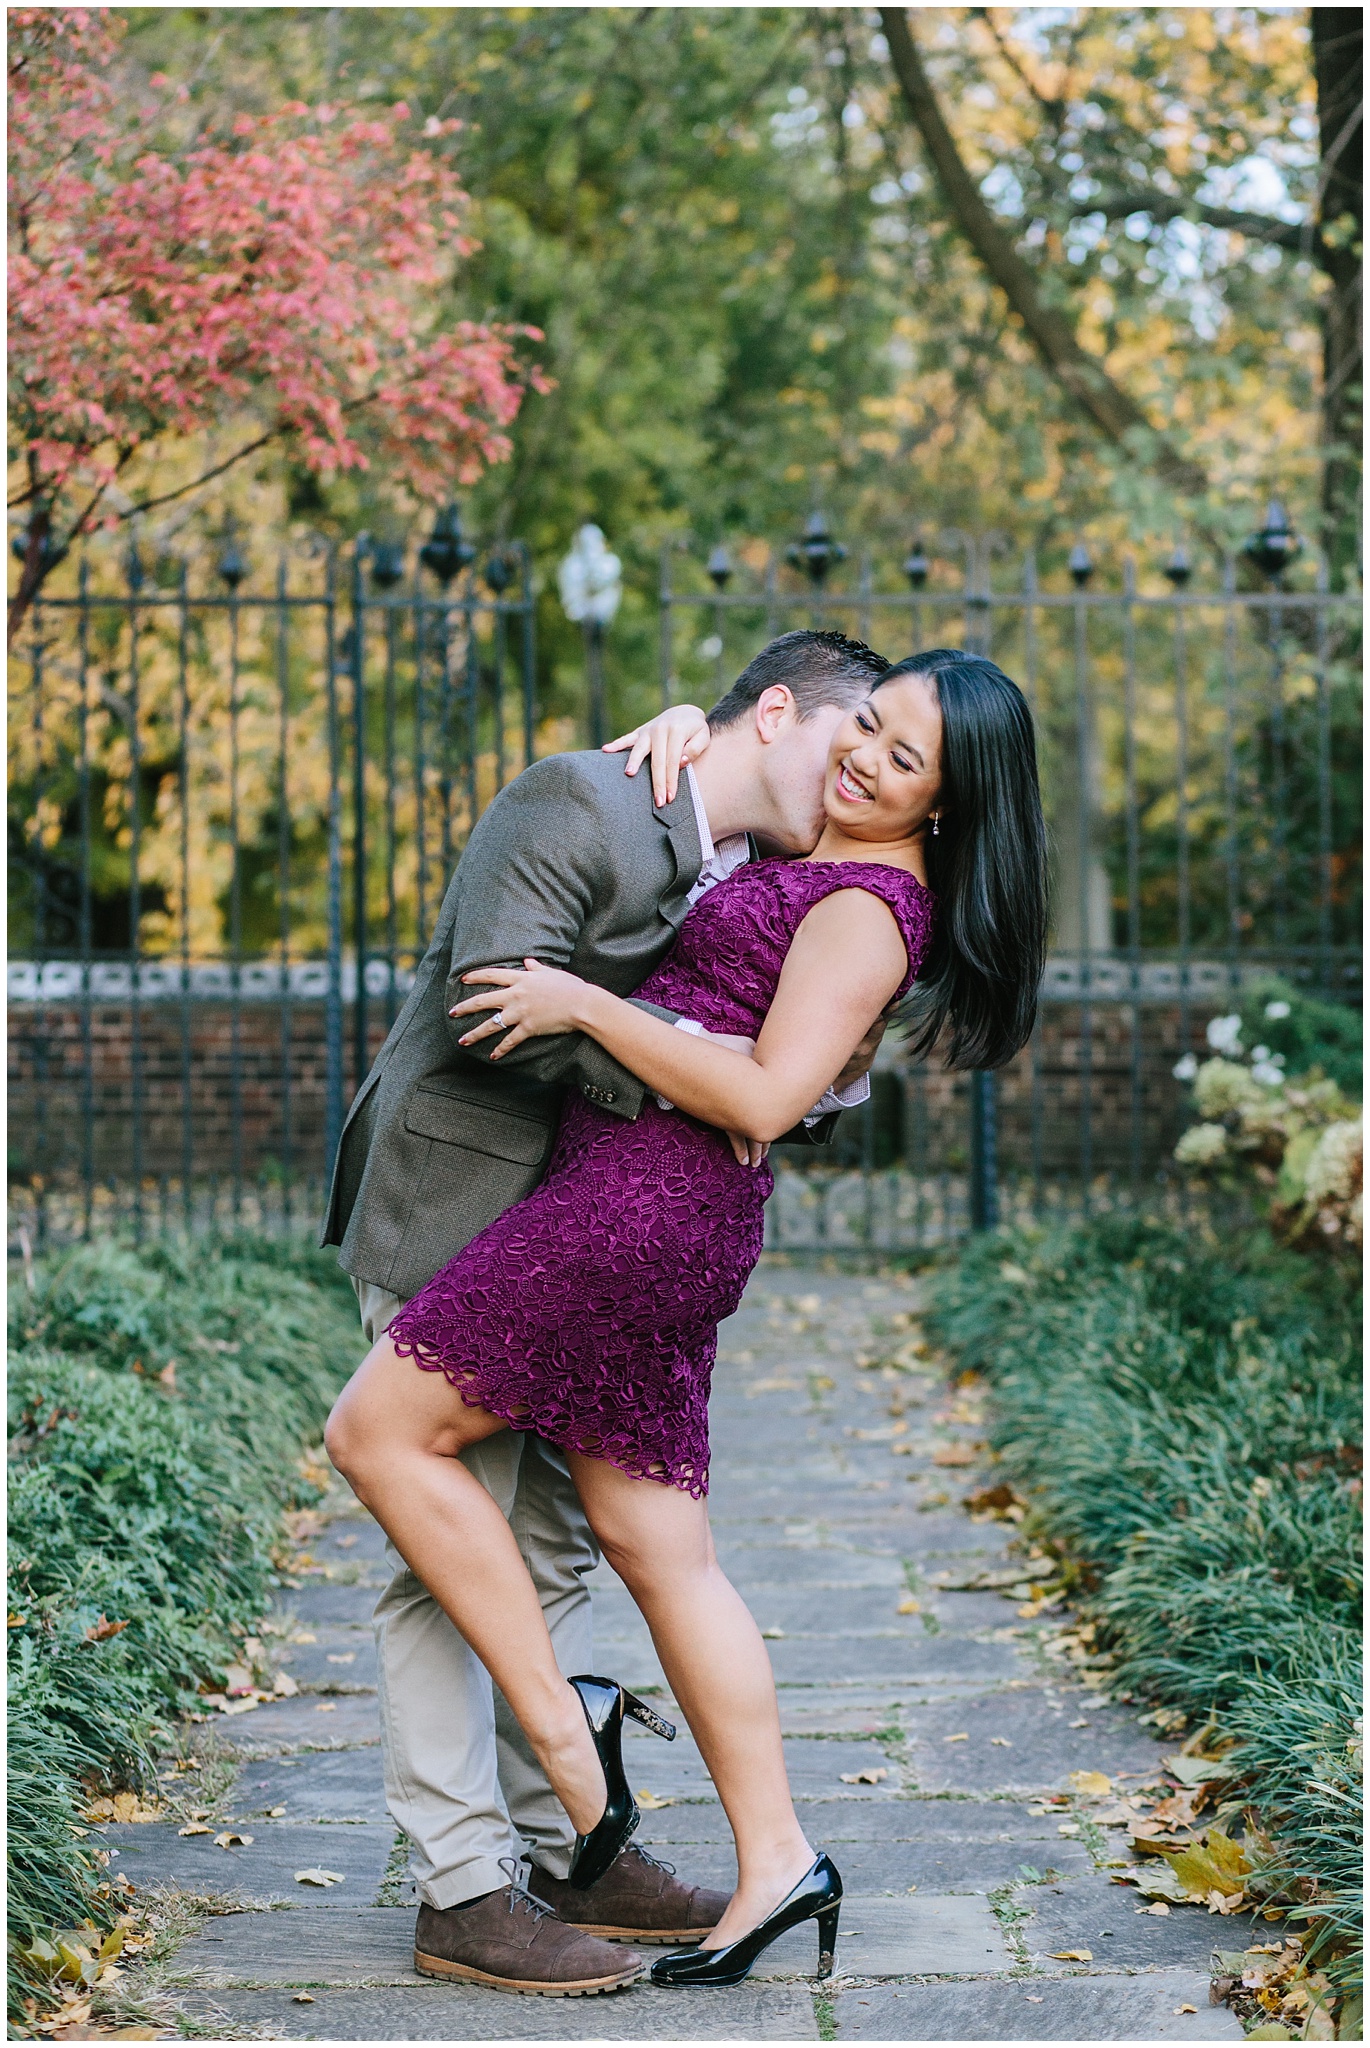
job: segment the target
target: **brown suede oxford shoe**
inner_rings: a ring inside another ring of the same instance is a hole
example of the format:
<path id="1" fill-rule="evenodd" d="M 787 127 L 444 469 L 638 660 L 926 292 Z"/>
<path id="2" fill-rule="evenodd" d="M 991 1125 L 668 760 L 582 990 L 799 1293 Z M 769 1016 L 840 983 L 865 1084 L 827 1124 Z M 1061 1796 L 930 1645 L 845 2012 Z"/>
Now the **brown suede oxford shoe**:
<path id="1" fill-rule="evenodd" d="M 674 1868 L 630 1844 L 596 1883 L 581 1891 L 533 1866 L 528 1879 L 530 1889 L 566 1923 L 600 1940 L 676 1945 L 697 1943 L 715 1927 L 729 1902 L 730 1894 L 686 1885 L 675 1876 Z"/>
<path id="2" fill-rule="evenodd" d="M 551 1996 L 591 1995 L 616 1990 L 633 1982 L 641 1974 L 641 1960 L 557 1918 L 551 1909 L 532 1898 L 521 1884 L 511 1884 L 470 1905 L 446 1909 L 420 1904 L 415 1935 L 415 1968 L 421 1974 L 467 1981 L 510 1992 Z"/>

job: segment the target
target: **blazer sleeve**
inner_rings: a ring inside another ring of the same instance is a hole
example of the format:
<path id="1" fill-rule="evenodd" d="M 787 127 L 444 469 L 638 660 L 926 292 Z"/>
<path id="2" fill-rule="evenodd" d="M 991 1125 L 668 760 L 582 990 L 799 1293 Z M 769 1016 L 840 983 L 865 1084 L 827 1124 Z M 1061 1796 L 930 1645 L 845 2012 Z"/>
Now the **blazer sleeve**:
<path id="1" fill-rule="evenodd" d="M 502 793 L 478 821 L 462 858 L 462 884 L 452 936 L 445 1008 L 474 993 L 461 978 L 476 967 L 521 967 L 526 956 L 556 967 L 569 965 L 593 905 L 595 878 L 606 840 L 592 789 L 563 757 L 535 763 Z M 643 1084 L 583 1033 L 526 1039 L 498 1062 L 498 1069 L 514 1071 L 536 1081 L 577 1087 L 613 1114 L 632 1119 L 639 1113 L 646 1091 Z M 460 1051 L 487 1064 L 498 1039 L 492 1037 Z M 469 1023 L 447 1019 L 454 1045 Z M 646 1003 L 651 1012 L 674 1022 L 674 1013 Z"/>

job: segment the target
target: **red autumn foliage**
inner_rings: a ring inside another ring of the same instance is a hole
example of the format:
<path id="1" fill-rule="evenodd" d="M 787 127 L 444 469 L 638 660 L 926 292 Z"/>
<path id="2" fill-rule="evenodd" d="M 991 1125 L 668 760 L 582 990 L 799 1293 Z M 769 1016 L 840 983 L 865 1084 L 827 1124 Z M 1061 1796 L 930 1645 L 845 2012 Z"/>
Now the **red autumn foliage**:
<path id="1" fill-rule="evenodd" d="M 520 367 L 515 343 L 534 330 L 438 322 L 441 293 L 455 263 L 474 247 L 462 228 L 467 199 L 452 169 L 433 152 L 403 142 L 404 105 L 378 119 L 342 109 L 289 104 L 270 117 L 237 117 L 230 136 L 201 138 L 181 151 L 153 141 L 176 104 L 176 90 L 158 76 L 140 106 L 110 83 L 122 25 L 106 11 L 31 8 L 10 12 L 10 407 L 21 478 L 11 501 L 27 514 L 27 554 L 13 610 L 21 615 L 48 571 L 79 535 L 191 489 L 272 441 L 288 439 L 311 470 L 334 471 L 384 462 L 421 496 L 435 501 L 508 454 L 505 430 L 529 387 L 544 388 L 538 372 Z M 245 418 L 244 443 L 192 485 L 135 503 L 118 488 L 135 458 L 174 437 Z M 434 136 L 457 125 L 428 123 Z"/>

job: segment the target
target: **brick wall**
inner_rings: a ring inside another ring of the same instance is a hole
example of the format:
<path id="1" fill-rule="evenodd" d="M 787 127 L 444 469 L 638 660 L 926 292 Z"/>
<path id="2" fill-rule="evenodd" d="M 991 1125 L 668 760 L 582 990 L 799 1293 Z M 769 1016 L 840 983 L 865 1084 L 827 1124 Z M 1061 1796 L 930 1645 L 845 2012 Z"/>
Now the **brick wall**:
<path id="1" fill-rule="evenodd" d="M 324 1168 L 325 1058 L 323 1004 L 291 1005 L 288 1047 L 283 1046 L 281 1012 L 274 1003 L 244 1003 L 239 1016 L 236 1096 L 233 1018 L 229 1005 L 199 1000 L 189 1005 L 189 1089 L 183 1086 L 182 1012 L 174 1002 L 149 1002 L 140 1012 L 142 1165 L 147 1176 L 180 1176 L 187 1098 L 195 1175 L 232 1172 L 237 1128 L 244 1172 L 318 1176 Z M 101 1003 L 90 1012 L 90 1082 L 85 1081 L 81 1011 L 74 1005 L 12 1002 L 9 1010 L 10 1176 L 62 1182 L 79 1177 L 85 1139 L 83 1103 L 89 1089 L 89 1137 L 97 1179 L 128 1176 L 134 1163 L 135 1115 L 133 1019 L 127 1004 Z M 922 1140 L 924 1170 L 955 1169 L 965 1161 L 968 1122 L 966 1078 L 929 1065 L 918 1087 L 904 1084 L 893 1048 L 877 1081 L 875 1121 L 881 1165 L 905 1142 L 910 1150 Z M 1084 1100 L 1081 1014 L 1077 1005 L 1050 1002 L 1043 1010 L 1036 1048 L 1036 1149 L 1046 1175 L 1075 1174 L 1080 1168 Z M 1089 1106 L 1095 1171 L 1128 1171 L 1132 1156 L 1133 1012 L 1123 1005 L 1100 1004 L 1094 1008 Z M 1153 1172 L 1167 1156 L 1183 1123 L 1184 1092 L 1170 1072 L 1182 1051 L 1179 1007 L 1156 1002 L 1139 1008 L 1143 1170 Z M 1024 1053 L 1000 1079 L 1000 1152 L 1007 1171 L 1029 1172 L 1033 1164 L 1034 1060 Z M 840 1155 L 856 1164 L 863 1141 L 860 1119 L 847 1117 Z M 377 1001 L 368 1017 L 373 1055 L 386 1033 L 385 1004 Z M 1191 1042 L 1200 1049 L 1208 1008 L 1191 1015 Z M 350 1012 L 347 1021 L 348 1099 L 353 1086 Z"/>

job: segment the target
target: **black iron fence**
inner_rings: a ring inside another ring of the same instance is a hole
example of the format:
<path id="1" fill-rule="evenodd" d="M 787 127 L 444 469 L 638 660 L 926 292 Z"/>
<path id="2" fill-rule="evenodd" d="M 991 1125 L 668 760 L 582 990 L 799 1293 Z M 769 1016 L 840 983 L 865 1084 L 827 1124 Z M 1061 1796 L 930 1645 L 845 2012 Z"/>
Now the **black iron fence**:
<path id="1" fill-rule="evenodd" d="M 235 546 L 224 550 L 213 589 L 192 590 L 185 566 L 130 557 L 117 578 L 84 565 L 35 606 L 11 696 L 11 1173 L 31 1237 L 88 1232 L 108 1213 L 147 1228 L 314 1216 L 347 1101 L 399 1007 L 469 826 L 504 780 L 566 734 L 539 727 L 531 563 L 518 543 L 477 551 L 449 513 L 415 556 L 377 541 L 284 564 L 258 589 Z M 846 1117 L 834 1160 L 789 1164 L 771 1212 L 774 1242 L 813 1246 L 932 1244 L 1003 1214 L 1157 1196 L 1185 1106 L 1173 1068 L 1253 979 L 1273 972 L 1346 1001 L 1359 995 L 1357 607 L 1303 562 L 1276 517 L 1247 553 L 1204 580 L 1178 551 L 1153 570 L 1095 564 L 1081 547 L 1060 565 L 1010 564 L 998 536 L 950 534 L 909 554 L 901 583 L 866 560 L 845 571 L 823 522 L 814 519 L 790 563 L 764 547 L 665 556 L 660 591 L 662 697 L 710 697 L 768 637 L 795 624 L 836 624 L 896 654 L 948 640 L 990 652 L 1024 685 L 1037 717 L 1056 871 L 1053 952 L 1035 1041 L 1004 1076 L 950 1077 L 886 1049 L 868 1110 Z"/>
<path id="2" fill-rule="evenodd" d="M 267 590 L 251 589 L 241 551 L 231 544 L 217 561 L 218 590 L 192 591 L 186 564 L 126 557 L 117 585 L 81 563 L 69 590 L 37 599 L 10 702 L 10 827 L 11 1177 L 32 1190 L 33 1228 L 90 1231 L 98 1210 L 126 1211 L 135 1229 L 226 1214 L 234 1220 L 313 1207 L 351 1095 L 400 1004 L 466 833 L 494 792 L 534 757 L 534 586 L 522 543 L 477 551 L 448 512 L 410 564 L 400 546 L 365 539 L 349 551 L 281 563 Z"/>

